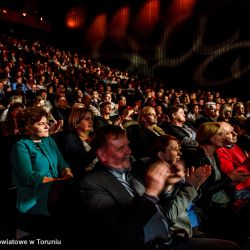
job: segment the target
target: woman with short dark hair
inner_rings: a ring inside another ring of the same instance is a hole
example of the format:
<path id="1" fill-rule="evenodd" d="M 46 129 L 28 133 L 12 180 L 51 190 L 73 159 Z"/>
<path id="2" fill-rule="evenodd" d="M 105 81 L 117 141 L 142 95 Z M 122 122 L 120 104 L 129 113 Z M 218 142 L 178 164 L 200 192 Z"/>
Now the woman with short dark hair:
<path id="1" fill-rule="evenodd" d="M 48 114 L 42 107 L 28 107 L 23 113 L 20 125 L 22 129 L 24 137 L 13 145 L 11 152 L 10 158 L 13 169 L 13 184 L 17 189 L 17 209 L 22 213 L 45 215 L 51 215 L 51 211 L 55 209 L 56 201 L 49 194 L 54 194 L 53 190 L 60 181 L 73 177 L 68 164 L 64 160 L 53 138 L 49 137 L 49 126 L 47 122 Z"/>

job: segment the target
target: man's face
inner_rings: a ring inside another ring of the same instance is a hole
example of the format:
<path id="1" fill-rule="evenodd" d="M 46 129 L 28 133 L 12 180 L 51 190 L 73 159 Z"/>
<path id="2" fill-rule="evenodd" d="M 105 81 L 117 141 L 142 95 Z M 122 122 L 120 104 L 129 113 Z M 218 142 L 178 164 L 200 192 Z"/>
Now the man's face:
<path id="1" fill-rule="evenodd" d="M 131 154 L 131 150 L 129 147 L 129 142 L 126 136 L 122 136 L 122 137 L 116 139 L 112 138 L 110 138 L 108 143 L 106 147 L 102 149 L 98 150 L 97 154 L 101 162 L 105 165 L 118 169 L 129 169 L 131 166 L 130 158 Z"/>
<path id="2" fill-rule="evenodd" d="M 224 145 L 226 146 L 235 144 L 237 141 L 237 135 L 234 131 L 234 129 L 231 125 L 226 123 L 222 123 L 221 126 L 221 130 L 223 134 Z"/>

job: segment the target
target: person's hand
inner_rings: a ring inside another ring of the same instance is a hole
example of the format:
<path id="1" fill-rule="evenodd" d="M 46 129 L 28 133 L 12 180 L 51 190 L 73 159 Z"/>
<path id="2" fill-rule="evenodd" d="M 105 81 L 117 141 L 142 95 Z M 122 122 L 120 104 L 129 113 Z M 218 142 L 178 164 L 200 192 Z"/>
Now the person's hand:
<path id="1" fill-rule="evenodd" d="M 158 161 L 154 163 L 148 168 L 145 178 L 146 182 L 146 187 L 145 194 L 158 197 L 157 196 L 159 195 L 166 185 L 166 182 L 169 177 L 171 173 L 170 169 L 170 165 L 167 162 L 163 161 Z"/>
<path id="2" fill-rule="evenodd" d="M 121 117 L 119 116 L 115 121 L 113 124 L 119 126 L 121 125 L 122 121 Z"/>
<path id="3" fill-rule="evenodd" d="M 180 181 L 183 177 L 184 179 L 185 173 L 185 165 L 183 161 L 177 161 L 177 162 L 171 165 L 170 168 L 171 174 L 167 181 L 167 184 L 173 185 Z"/>
<path id="4" fill-rule="evenodd" d="M 170 192 L 173 188 L 173 186 L 177 183 L 183 178 L 184 178 L 185 174 L 185 166 L 183 161 L 179 161 L 171 165 L 169 165 L 170 171 L 171 172 L 169 177 L 166 182 L 165 191 Z"/>
<path id="5" fill-rule="evenodd" d="M 210 176 L 211 172 L 212 169 L 210 165 L 203 165 L 205 166 L 201 166 L 196 169 L 193 167 L 189 169 L 187 167 L 186 172 L 186 178 L 185 178 L 187 183 L 193 186 L 196 190 L 204 183 L 206 179 Z"/>
<path id="6" fill-rule="evenodd" d="M 231 179 L 233 183 L 238 183 L 243 182 L 248 178 L 250 177 L 250 173 L 246 173 L 238 172 L 237 173 L 238 169 L 233 170 L 231 173 L 228 174 L 228 175 L 230 179 Z"/>
<path id="7" fill-rule="evenodd" d="M 70 177 L 64 177 L 58 178 L 46 177 L 46 175 L 43 179 L 43 183 L 45 183 L 57 181 L 65 180 L 69 178 Z"/>
<path id="8" fill-rule="evenodd" d="M 64 168 L 61 173 L 61 177 L 64 178 L 73 178 L 73 175 L 70 168 Z"/>
<path id="9" fill-rule="evenodd" d="M 50 134 L 53 134 L 58 132 L 62 130 L 63 124 L 63 120 L 58 120 L 57 122 L 50 126 Z"/>
<path id="10" fill-rule="evenodd" d="M 42 183 L 46 183 L 55 181 L 55 178 L 49 177 L 44 176 L 43 181 Z"/>

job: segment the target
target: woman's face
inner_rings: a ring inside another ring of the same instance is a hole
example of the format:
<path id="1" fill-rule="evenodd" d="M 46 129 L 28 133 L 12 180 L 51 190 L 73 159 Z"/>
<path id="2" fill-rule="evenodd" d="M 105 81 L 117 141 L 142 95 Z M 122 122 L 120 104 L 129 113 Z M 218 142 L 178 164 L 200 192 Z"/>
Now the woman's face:
<path id="1" fill-rule="evenodd" d="M 83 92 L 80 90 L 77 91 L 78 97 L 82 98 L 83 96 Z"/>
<path id="2" fill-rule="evenodd" d="M 180 147 L 176 140 L 170 140 L 169 144 L 165 149 L 165 150 L 158 153 L 159 158 L 162 160 L 166 161 L 170 164 L 175 164 L 178 160 L 179 162 L 181 154 L 180 150 Z"/>
<path id="3" fill-rule="evenodd" d="M 79 123 L 77 128 L 83 132 L 89 132 L 93 130 L 93 117 L 91 113 L 89 112 L 87 112 L 84 117 Z"/>
<path id="4" fill-rule="evenodd" d="M 223 133 L 223 132 L 220 128 L 220 131 L 216 134 L 210 138 L 210 144 L 218 148 L 223 147 L 224 145 L 225 137 L 225 133 Z"/>
<path id="5" fill-rule="evenodd" d="M 32 137 L 37 138 L 41 138 L 48 137 L 49 135 L 49 126 L 47 122 L 48 122 L 46 117 L 42 117 L 42 119 L 38 122 L 34 123 L 30 130 Z"/>

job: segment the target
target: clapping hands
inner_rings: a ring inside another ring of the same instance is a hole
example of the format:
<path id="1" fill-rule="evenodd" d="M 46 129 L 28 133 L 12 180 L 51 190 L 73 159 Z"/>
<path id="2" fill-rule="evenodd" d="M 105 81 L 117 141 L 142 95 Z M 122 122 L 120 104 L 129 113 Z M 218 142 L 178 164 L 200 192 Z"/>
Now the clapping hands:
<path id="1" fill-rule="evenodd" d="M 212 169 L 210 165 L 203 165 L 205 166 L 201 166 L 196 169 L 194 167 L 188 168 L 186 170 L 186 174 L 185 178 L 187 183 L 191 185 L 197 190 L 206 180 L 210 175 Z"/>

